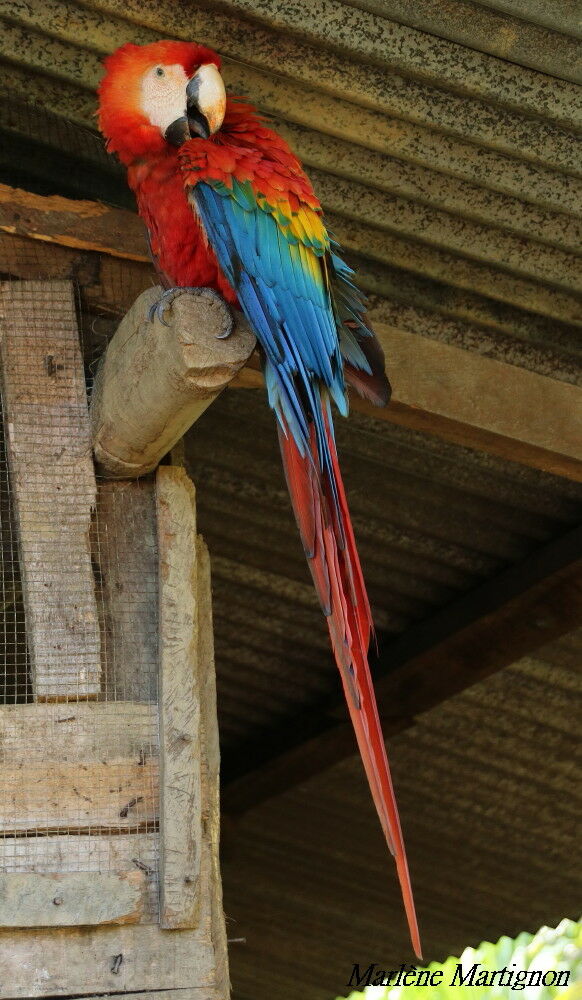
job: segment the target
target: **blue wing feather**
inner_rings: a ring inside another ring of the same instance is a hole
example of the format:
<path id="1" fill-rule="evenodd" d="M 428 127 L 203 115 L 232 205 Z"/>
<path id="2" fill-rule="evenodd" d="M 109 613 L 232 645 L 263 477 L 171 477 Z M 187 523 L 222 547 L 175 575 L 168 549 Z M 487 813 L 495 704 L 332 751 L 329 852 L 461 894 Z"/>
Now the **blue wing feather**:
<path id="1" fill-rule="evenodd" d="M 309 437 L 309 424 L 320 410 L 314 396 L 315 388 L 326 387 L 343 413 L 348 412 L 338 332 L 331 300 L 325 288 L 323 274 L 320 282 L 315 280 L 305 255 L 314 251 L 300 244 L 291 244 L 272 214 L 257 205 L 250 209 L 249 188 L 237 187 L 228 198 L 223 187 L 217 192 L 212 184 L 200 181 L 192 191 L 194 204 L 223 271 L 236 291 L 241 305 L 262 346 L 267 362 L 274 370 L 269 376 L 271 398 L 295 433 L 299 433 L 297 443 L 305 453 Z"/>

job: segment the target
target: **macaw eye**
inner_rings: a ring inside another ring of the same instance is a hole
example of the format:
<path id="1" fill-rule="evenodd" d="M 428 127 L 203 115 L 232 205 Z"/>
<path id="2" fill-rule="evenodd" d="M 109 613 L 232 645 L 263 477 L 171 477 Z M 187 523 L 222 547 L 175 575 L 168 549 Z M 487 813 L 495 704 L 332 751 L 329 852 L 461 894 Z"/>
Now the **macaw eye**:
<path id="1" fill-rule="evenodd" d="M 163 77 L 165 74 L 163 67 L 159 66 L 155 68 L 155 72 L 156 76 L 161 77 Z"/>

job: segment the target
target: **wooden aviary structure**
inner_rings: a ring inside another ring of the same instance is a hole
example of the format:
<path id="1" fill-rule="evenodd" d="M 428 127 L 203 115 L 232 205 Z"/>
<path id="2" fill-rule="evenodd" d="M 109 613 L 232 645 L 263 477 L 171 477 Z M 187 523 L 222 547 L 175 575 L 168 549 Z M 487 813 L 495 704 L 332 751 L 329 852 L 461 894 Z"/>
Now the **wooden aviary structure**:
<path id="1" fill-rule="evenodd" d="M 219 302 L 182 295 L 165 314 L 169 327 L 147 320 L 148 309 L 161 290 L 145 290 L 122 322 L 100 366 L 90 415 L 73 282 L 53 277 L 48 247 L 47 279 L 4 282 L 0 287 L 0 349 L 5 468 L 1 470 L 4 703 L 0 708 L 0 998 L 137 992 L 142 997 L 172 996 L 221 1000 L 230 994 L 218 856 L 218 741 L 216 717 L 209 554 L 196 532 L 195 489 L 174 450 L 168 464 L 158 465 L 194 420 L 247 361 L 255 340 L 240 322 L 229 339 L 216 339 L 230 319 Z"/>

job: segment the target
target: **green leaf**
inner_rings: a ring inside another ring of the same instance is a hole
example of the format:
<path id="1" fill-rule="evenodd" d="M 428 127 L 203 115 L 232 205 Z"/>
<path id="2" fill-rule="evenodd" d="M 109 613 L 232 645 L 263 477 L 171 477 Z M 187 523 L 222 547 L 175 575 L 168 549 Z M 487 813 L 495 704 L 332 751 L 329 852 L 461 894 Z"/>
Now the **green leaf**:
<path id="1" fill-rule="evenodd" d="M 533 936 L 523 931 L 514 941 L 505 935 L 496 943 L 484 942 L 476 949 L 467 948 L 460 957 L 448 957 L 444 963 L 432 963 L 427 969 L 432 973 L 440 971 L 444 974 L 439 983 L 432 985 L 371 986 L 360 992 L 352 992 L 348 1000 L 513 1000 L 522 996 L 526 1000 L 582 1000 L 582 923 L 565 919 L 555 928 L 543 927 Z M 470 976 L 474 965 L 477 971 Z"/>

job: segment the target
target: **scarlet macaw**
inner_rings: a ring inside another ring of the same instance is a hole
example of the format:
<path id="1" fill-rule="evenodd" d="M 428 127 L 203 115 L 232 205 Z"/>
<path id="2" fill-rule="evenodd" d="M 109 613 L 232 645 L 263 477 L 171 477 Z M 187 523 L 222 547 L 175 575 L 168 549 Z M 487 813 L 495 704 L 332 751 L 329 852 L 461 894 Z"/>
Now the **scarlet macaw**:
<path id="1" fill-rule="evenodd" d="M 148 231 L 152 256 L 166 290 L 156 309 L 161 319 L 177 288 L 210 289 L 243 311 L 260 344 L 269 402 L 275 413 L 288 488 L 307 559 L 328 626 L 359 748 L 385 837 L 395 858 L 414 950 L 420 957 L 420 943 L 403 840 L 367 658 L 372 619 L 337 458 L 330 403 L 332 399 L 343 416 L 348 415 L 346 381 L 376 405 L 385 405 L 390 395 L 383 353 L 367 321 L 363 298 L 352 281 L 353 273 L 338 254 L 339 248 L 326 230 L 319 201 L 297 158 L 248 103 L 226 95 L 217 54 L 197 44 L 162 40 L 145 46 L 125 44 L 105 60 L 106 73 L 100 85 L 99 123 L 109 148 L 127 167 L 127 176 Z"/>

